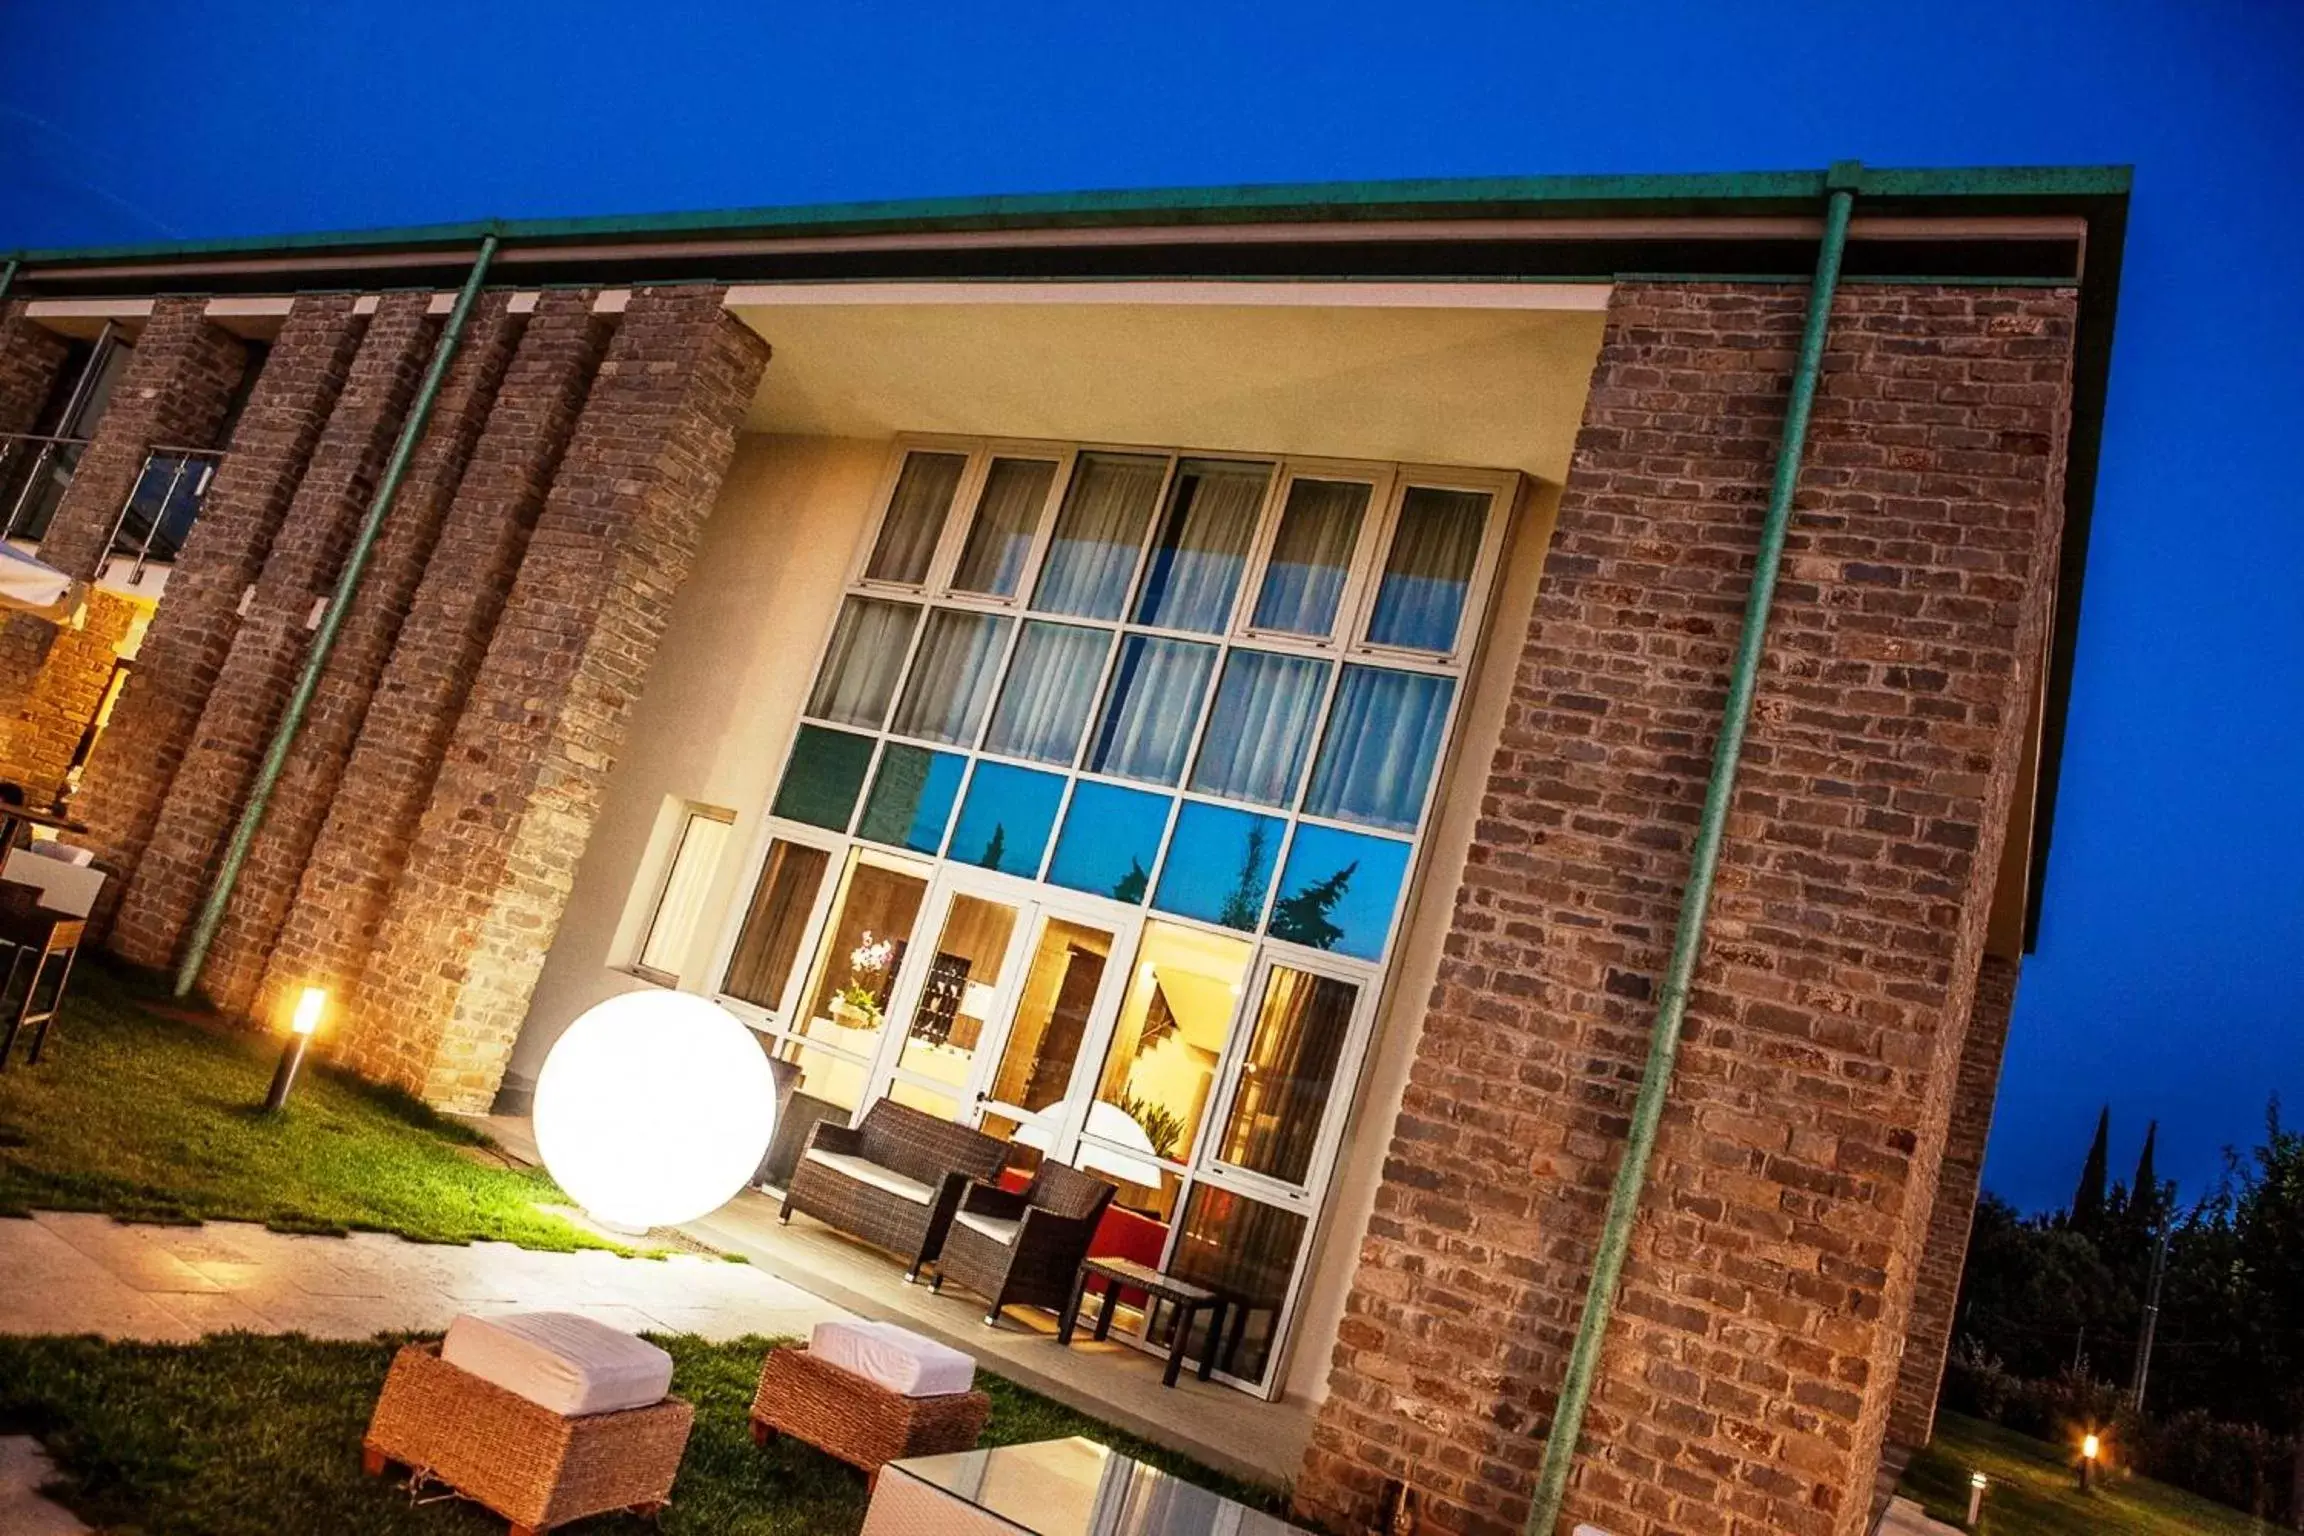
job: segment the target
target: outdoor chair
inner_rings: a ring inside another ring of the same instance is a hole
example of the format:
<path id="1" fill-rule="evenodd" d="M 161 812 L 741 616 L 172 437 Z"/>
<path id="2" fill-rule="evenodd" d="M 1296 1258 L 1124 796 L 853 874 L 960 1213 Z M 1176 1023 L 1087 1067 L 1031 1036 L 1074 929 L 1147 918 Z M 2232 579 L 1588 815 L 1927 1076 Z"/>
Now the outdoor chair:
<path id="1" fill-rule="evenodd" d="M 972 1185 L 965 1193 L 946 1238 L 931 1289 L 940 1293 L 947 1280 L 992 1300 L 986 1324 L 996 1327 L 1005 1306 L 1024 1305 L 1063 1311 L 1072 1296 L 1076 1279 L 1100 1220 L 1116 1192 L 1114 1184 L 1062 1164 L 1044 1161 L 1028 1188 L 1018 1194 L 987 1184 Z"/>
<path id="2" fill-rule="evenodd" d="M 751 1181 L 757 1185 L 781 1189 L 786 1185 L 818 1122 L 830 1118 L 846 1121 L 848 1111 L 827 1100 L 810 1095 L 799 1088 L 802 1072 L 797 1064 L 770 1055 L 769 1060 L 777 1110 L 772 1140 Z"/>
<path id="3" fill-rule="evenodd" d="M 884 1098 L 871 1106 L 861 1124 L 851 1128 L 827 1120 L 816 1125 L 787 1187 L 778 1219 L 787 1225 L 794 1210 L 802 1211 L 847 1234 L 908 1258 L 907 1283 L 917 1280 L 923 1265 L 938 1255 L 963 1193 L 972 1181 L 991 1181 L 1004 1159 L 1007 1147 L 995 1138 Z"/>

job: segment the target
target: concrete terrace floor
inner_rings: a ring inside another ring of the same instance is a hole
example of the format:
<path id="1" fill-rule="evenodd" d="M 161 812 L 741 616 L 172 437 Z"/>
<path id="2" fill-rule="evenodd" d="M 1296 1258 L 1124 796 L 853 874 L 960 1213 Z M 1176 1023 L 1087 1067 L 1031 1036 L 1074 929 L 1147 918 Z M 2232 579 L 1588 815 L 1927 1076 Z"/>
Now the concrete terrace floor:
<path id="1" fill-rule="evenodd" d="M 998 1330 L 984 1326 L 985 1300 L 959 1291 L 935 1296 L 925 1284 L 905 1285 L 898 1261 L 801 1214 L 785 1227 L 776 1221 L 777 1200 L 748 1189 L 718 1211 L 680 1229 L 700 1244 L 747 1258 L 754 1268 L 824 1302 L 871 1319 L 894 1322 L 962 1350 L 1009 1380 L 1233 1475 L 1281 1487 L 1295 1479 L 1314 1422 L 1311 1407 L 1296 1401 L 1267 1402 L 1218 1383 L 1200 1383 L 1188 1370 L 1172 1390 L 1161 1386 L 1164 1360 L 1114 1339 L 1100 1344 L 1081 1331 L 1069 1348 L 1056 1343 L 1054 1316 L 1034 1309 L 1011 1308 Z M 479 1123 L 509 1154 L 532 1162 L 537 1155 L 527 1119 L 491 1116 Z"/>

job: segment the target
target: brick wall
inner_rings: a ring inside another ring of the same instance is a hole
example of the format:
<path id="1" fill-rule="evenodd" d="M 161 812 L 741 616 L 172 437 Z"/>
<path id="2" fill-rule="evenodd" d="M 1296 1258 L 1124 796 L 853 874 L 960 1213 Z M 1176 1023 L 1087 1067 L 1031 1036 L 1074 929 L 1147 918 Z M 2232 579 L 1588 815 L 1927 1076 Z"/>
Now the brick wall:
<path id="1" fill-rule="evenodd" d="M 22 785 L 31 804 L 54 803 L 66 791 L 65 778 L 108 690 L 124 644 L 142 620 L 144 608 L 135 601 L 101 589 L 90 590 L 78 619 L 59 626 L 36 684 L 21 711 L 8 742 L 8 761 L 0 774 Z"/>
<path id="2" fill-rule="evenodd" d="M 570 889 L 628 720 L 767 359 L 765 343 L 722 310 L 717 289 L 687 288 L 636 292 L 616 332 L 554 483 L 454 736 L 350 1012 L 358 1056 L 438 1106 L 483 1111 L 492 1099 Z"/>
<path id="3" fill-rule="evenodd" d="M 81 580 L 93 578 L 99 571 L 121 511 L 153 446 L 211 446 L 246 364 L 246 349 L 235 336 L 207 322 L 204 299 L 168 298 L 155 302 L 108 407 L 99 419 L 41 543 L 42 562 Z M 16 612 L 0 623 L 0 715 L 12 740 L 37 688 L 58 628 L 52 621 Z M 80 668 L 69 665 L 62 692 L 75 692 Z M 54 714 L 57 699 L 35 706 L 35 713 Z M 11 746 L 6 754 L 12 768 L 20 755 Z"/>
<path id="4" fill-rule="evenodd" d="M 1832 1536 L 1861 1528 L 1952 1098 L 1953 1063 L 1972 991 L 2053 573 L 2074 302 L 2070 292 L 1866 286 L 1842 291 L 1741 777 L 1682 1049 L 1566 1513 L 1623 1536 L 1763 1530 Z M 1618 287 L 1553 542 L 1501 741 L 1334 1356 L 1331 1384 L 1295 1493 L 1307 1516 L 1365 1531 L 1387 1477 L 1414 1487 L 1428 1529 L 1501 1536 L 1520 1528 L 1636 1088 L 1710 762 L 1805 301 L 1803 289 L 1653 283 Z"/>
<path id="5" fill-rule="evenodd" d="M 483 298 L 472 314 L 415 454 L 380 533 L 234 889 L 233 899 L 208 955 L 199 986 L 212 1003 L 233 1014 L 248 1012 L 315 838 L 339 785 L 375 686 L 438 536 L 441 523 L 478 438 L 519 332 L 521 321 L 508 313 L 507 295 Z M 467 568 L 456 573 L 468 582 L 479 574 Z"/>
<path id="6" fill-rule="evenodd" d="M 1974 1004 L 1962 1041 L 1953 1101 L 1924 1247 L 1919 1261 L 1887 1434 L 1889 1444 L 1912 1449 L 1924 1447 L 1931 1439 L 1936 1406 L 1952 1334 L 1957 1299 L 1977 1199 L 2018 979 L 2016 962 L 1988 955 L 1982 963 Z"/>
<path id="7" fill-rule="evenodd" d="M 134 872 L 239 625 L 239 604 L 263 561 L 338 396 L 365 326 L 350 296 L 319 296 L 295 300 L 234 429 L 232 440 L 169 578 L 166 596 L 139 650 L 138 664 L 89 763 L 73 810 L 90 828 L 86 840 L 114 876 L 92 924 L 99 933 L 107 926 L 125 875 Z"/>
<path id="8" fill-rule="evenodd" d="M 318 984 L 345 999 L 360 976 L 393 886 L 405 862 L 440 765 L 615 322 L 594 312 L 591 292 L 554 292 L 541 296 L 510 362 L 373 695 L 272 953 L 255 1012 L 269 1018 L 282 994 Z M 339 1029 L 334 1044 L 378 1076 L 389 1070 L 389 1054 L 363 1060 L 354 1033 Z"/>
<path id="9" fill-rule="evenodd" d="M 134 964 L 158 968 L 172 963 L 310 646 L 316 605 L 326 600 L 389 456 L 439 333 L 427 292 L 385 296 L 369 320 L 358 353 L 271 544 L 147 847 L 125 892 L 111 931 L 111 951 Z"/>
<path id="10" fill-rule="evenodd" d="M 33 430 L 41 408 L 54 390 L 67 350 L 66 340 L 26 317 L 22 301 L 0 305 L 0 433 L 21 433 Z"/>

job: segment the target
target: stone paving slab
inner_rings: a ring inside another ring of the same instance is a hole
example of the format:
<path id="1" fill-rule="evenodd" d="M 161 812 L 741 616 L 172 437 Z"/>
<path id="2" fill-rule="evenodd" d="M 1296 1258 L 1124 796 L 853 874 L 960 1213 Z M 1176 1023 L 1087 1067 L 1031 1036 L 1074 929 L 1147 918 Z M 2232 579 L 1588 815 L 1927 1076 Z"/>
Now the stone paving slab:
<path id="1" fill-rule="evenodd" d="M 231 1328 L 347 1340 L 386 1331 L 440 1331 L 459 1313 L 546 1309 L 579 1312 L 632 1331 L 688 1332 L 719 1340 L 750 1334 L 805 1334 L 816 1322 L 853 1315 L 754 1266 L 688 1255 L 638 1260 L 605 1252 L 539 1253 L 493 1241 L 461 1246 L 420 1244 L 378 1233 L 343 1238 L 275 1233 L 255 1224 L 219 1222 L 187 1227 L 124 1223 L 87 1213 L 39 1213 L 28 1219 L 0 1219 L 0 1334 L 94 1333 L 108 1338 L 184 1342 Z"/>
<path id="2" fill-rule="evenodd" d="M 0 1436 L 0 1532 L 10 1536 L 77 1536 L 91 1529 L 63 1508 L 40 1496 L 39 1489 L 55 1479 L 55 1470 L 39 1443 L 27 1436 Z"/>

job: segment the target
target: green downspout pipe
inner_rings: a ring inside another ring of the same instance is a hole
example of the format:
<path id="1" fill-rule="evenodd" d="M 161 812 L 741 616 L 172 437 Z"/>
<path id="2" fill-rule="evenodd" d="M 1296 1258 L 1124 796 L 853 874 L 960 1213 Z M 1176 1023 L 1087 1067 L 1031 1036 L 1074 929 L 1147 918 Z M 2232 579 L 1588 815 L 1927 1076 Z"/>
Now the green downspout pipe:
<path id="1" fill-rule="evenodd" d="M 1528 1536 L 1552 1536 L 1558 1523 L 1671 1081 L 1694 972 L 1699 956 L 1799 474 L 1860 167 L 1848 161 L 1828 171 L 1826 219 L 1755 567 L 1688 877 L 1626 1146 L 1613 1185 L 1580 1322 L 1550 1430 L 1525 1531 Z"/>
<path id="2" fill-rule="evenodd" d="M 174 995 L 186 997 L 196 984 L 274 790 L 300 729 L 374 546 L 425 429 L 499 244 L 496 233 L 486 235 L 438 340 L 426 372 L 328 602 L 288 704 L 274 732 L 217 871 L 199 911 L 174 977 Z"/>
<path id="3" fill-rule="evenodd" d="M 11 256 L 6 262 L 4 268 L 0 268 L 0 303 L 5 303 L 21 265 L 21 258 Z"/>

